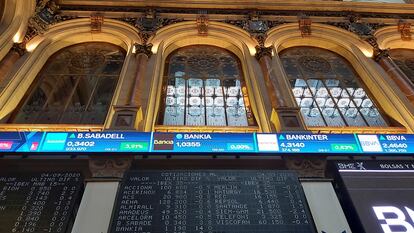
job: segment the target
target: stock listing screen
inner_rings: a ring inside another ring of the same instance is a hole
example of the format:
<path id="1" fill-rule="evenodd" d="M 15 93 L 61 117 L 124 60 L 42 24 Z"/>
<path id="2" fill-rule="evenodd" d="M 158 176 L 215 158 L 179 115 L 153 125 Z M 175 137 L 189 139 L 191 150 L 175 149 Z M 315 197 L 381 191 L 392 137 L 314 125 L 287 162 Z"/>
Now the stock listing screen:
<path id="1" fill-rule="evenodd" d="M 118 194 L 110 233 L 133 233 L 137 232 L 168 233 L 184 232 L 189 233 L 213 232 L 240 233 L 315 233 L 302 188 L 295 173 L 287 171 L 257 171 L 227 170 L 157 170 L 153 171 L 130 171 L 125 176 Z"/>

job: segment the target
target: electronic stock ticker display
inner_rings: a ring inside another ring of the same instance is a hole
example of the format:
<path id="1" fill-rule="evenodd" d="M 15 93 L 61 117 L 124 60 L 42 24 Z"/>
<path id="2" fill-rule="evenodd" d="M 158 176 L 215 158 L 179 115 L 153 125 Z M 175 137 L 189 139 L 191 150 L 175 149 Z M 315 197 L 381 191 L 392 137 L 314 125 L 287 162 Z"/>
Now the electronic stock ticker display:
<path id="1" fill-rule="evenodd" d="M 280 154 L 310 153 L 363 154 L 414 154 L 414 135 L 406 134 L 326 134 L 294 133 L 265 134 L 259 133 L 160 133 L 154 132 L 150 133 L 142 132 L 105 132 L 0 132 L 0 152 L 19 153 L 35 152 L 50 153 L 63 152 L 80 154 L 85 153 L 103 153 L 108 152 L 145 154 L 150 153 L 161 153 L 170 152 L 180 154 L 191 153 L 204 154 L 225 153 L 250 154 Z"/>
<path id="2" fill-rule="evenodd" d="M 118 194 L 111 226 L 110 233 L 138 233 L 142 232 L 161 233 L 217 233 L 221 232 L 232 233 L 293 233 L 314 233 L 314 227 L 308 210 L 304 194 L 296 174 L 288 171 L 252 171 L 230 170 L 191 170 L 187 171 L 169 170 L 157 171 L 129 171 L 125 176 Z"/>
<path id="3" fill-rule="evenodd" d="M 62 233 L 69 232 L 71 223 L 73 223 L 76 204 L 80 202 L 81 194 L 81 189 L 83 185 L 83 179 L 80 173 L 76 172 L 44 172 L 46 173 L 8 174 L 0 174 L 0 232 L 5 233 L 11 233 L 15 232 L 20 233 L 27 232 L 42 233 L 40 232 Z"/>

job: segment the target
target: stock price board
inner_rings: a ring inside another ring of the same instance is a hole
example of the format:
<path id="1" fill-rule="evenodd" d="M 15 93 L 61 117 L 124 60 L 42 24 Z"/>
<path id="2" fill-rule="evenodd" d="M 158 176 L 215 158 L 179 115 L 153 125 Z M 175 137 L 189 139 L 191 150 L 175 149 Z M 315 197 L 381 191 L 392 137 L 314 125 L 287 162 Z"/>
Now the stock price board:
<path id="1" fill-rule="evenodd" d="M 45 232 L 56 233 L 64 233 L 68 232 L 70 223 L 73 219 L 73 213 L 75 204 L 80 198 L 80 192 L 83 181 L 80 173 L 74 172 L 49 172 L 51 173 L 10 174 L 0 175 L 0 232 L 9 233 L 15 232 L 18 233 L 28 232 L 41 233 Z"/>
<path id="2" fill-rule="evenodd" d="M 137 233 L 141 232 L 162 233 L 210 233 L 214 232 L 239 233 L 271 233 L 275 232 L 286 233 L 313 233 L 314 229 L 305 200 L 302 188 L 295 173 L 283 171 L 250 171 L 228 170 L 195 170 L 191 171 L 133 171 L 126 174 L 118 195 L 114 214 L 111 226 L 111 233 Z"/>

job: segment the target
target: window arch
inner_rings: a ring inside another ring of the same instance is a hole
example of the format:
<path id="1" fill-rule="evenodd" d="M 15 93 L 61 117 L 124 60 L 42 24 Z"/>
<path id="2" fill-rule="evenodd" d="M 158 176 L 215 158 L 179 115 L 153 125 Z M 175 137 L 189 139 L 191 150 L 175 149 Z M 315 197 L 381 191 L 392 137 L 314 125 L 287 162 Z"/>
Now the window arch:
<path id="1" fill-rule="evenodd" d="M 292 90 L 294 96 L 307 126 L 325 126 L 334 127 L 353 126 L 366 127 L 370 126 L 379 127 L 388 125 L 378 108 L 368 93 L 365 92 L 365 88 L 358 75 L 351 65 L 346 59 L 335 53 L 324 49 L 313 47 L 294 47 L 281 51 L 280 57 L 289 80 Z"/>
<path id="2" fill-rule="evenodd" d="M 393 49 L 389 51 L 389 54 L 398 67 L 400 68 L 411 81 L 414 85 L 414 49 Z"/>
<path id="3" fill-rule="evenodd" d="M 24 98 L 14 112 L 10 120 L 11 123 L 50 124 L 103 124 L 105 120 L 124 61 L 125 56 L 125 52 L 122 48 L 108 43 L 98 42 L 88 42 L 67 47 L 59 51 L 49 58 L 42 70 L 38 75 Z"/>
<path id="4" fill-rule="evenodd" d="M 251 110 L 240 62 L 236 56 L 227 50 L 218 47 L 207 45 L 194 45 L 180 48 L 172 52 L 166 60 L 165 66 L 163 91 L 161 109 L 158 119 L 158 125 L 175 126 L 255 126 L 256 124 Z"/>

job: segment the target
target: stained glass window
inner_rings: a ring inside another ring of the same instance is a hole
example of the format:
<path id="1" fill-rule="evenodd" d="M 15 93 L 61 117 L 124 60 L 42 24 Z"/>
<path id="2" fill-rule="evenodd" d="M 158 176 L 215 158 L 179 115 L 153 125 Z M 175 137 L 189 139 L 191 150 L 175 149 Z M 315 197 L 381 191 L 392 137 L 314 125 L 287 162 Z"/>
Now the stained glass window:
<path id="1" fill-rule="evenodd" d="M 251 111 L 240 63 L 238 58 L 233 54 L 226 50 L 217 47 L 205 45 L 182 47 L 175 51 L 167 58 L 164 82 L 164 90 L 162 108 L 159 123 L 163 125 L 180 126 L 247 126 L 256 125 Z"/>
<path id="2" fill-rule="evenodd" d="M 411 81 L 414 85 L 414 50 L 412 49 L 393 49 L 389 51 L 389 53 L 392 59 Z"/>
<path id="3" fill-rule="evenodd" d="M 105 120 L 123 64 L 125 55 L 123 50 L 117 46 L 106 43 L 93 42 L 74 45 L 60 50 L 49 59 L 43 69 L 38 75 L 28 94 L 22 101 L 19 108 L 15 112 L 10 122 L 17 123 L 46 124 L 103 124 Z"/>
<path id="4" fill-rule="evenodd" d="M 293 94 L 300 109 L 303 117 L 308 126 L 331 126 L 335 127 L 350 126 L 386 126 L 387 124 L 371 97 L 365 90 L 364 85 L 360 82 L 360 78 L 348 61 L 337 54 L 327 50 L 313 47 L 294 47 L 282 51 L 280 55 L 284 67 L 289 79 Z"/>

